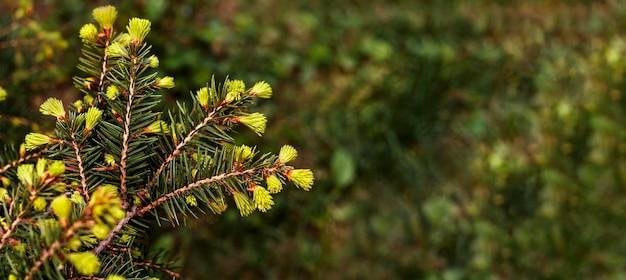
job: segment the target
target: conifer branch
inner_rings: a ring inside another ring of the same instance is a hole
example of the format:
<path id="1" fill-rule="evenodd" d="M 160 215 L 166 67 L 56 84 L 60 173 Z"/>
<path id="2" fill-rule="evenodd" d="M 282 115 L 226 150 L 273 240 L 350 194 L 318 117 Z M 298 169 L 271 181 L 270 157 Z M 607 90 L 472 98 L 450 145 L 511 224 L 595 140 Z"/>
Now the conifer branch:
<path id="1" fill-rule="evenodd" d="M 133 60 L 133 64 L 129 79 L 128 102 L 126 105 L 126 111 L 124 125 L 124 130 L 121 154 L 120 165 L 120 169 L 121 173 L 120 178 L 120 191 L 122 200 L 122 204 L 123 209 L 127 209 L 128 206 L 126 181 L 127 177 L 127 159 L 129 146 L 130 136 L 130 124 L 132 113 L 132 105 L 135 92 L 135 76 L 137 68 L 136 60 Z"/>
<path id="2" fill-rule="evenodd" d="M 199 124 L 191 131 L 189 133 L 176 147 L 172 152 L 160 166 L 155 173 L 148 187 L 153 187 L 156 182 L 156 180 L 165 169 L 166 167 L 175 157 L 183 152 L 183 148 L 211 121 L 213 120 L 215 116 L 222 108 L 222 106 L 218 106 L 220 107 L 215 108 L 211 113 L 207 115 L 203 121 Z"/>
<path id="3" fill-rule="evenodd" d="M 258 169 L 251 168 L 246 170 L 228 173 L 224 173 L 200 180 L 190 184 L 186 186 L 175 190 L 162 196 L 158 199 L 147 205 L 138 210 L 137 216 L 142 216 L 156 207 L 165 202 L 180 194 L 184 194 L 192 189 L 200 186 L 218 181 L 222 181 L 228 178 L 233 177 L 257 173 Z"/>
<path id="4" fill-rule="evenodd" d="M 38 158 L 44 153 L 48 150 L 47 149 L 46 147 L 38 152 L 27 155 L 21 155 L 20 158 L 8 164 L 1 168 L 0 169 L 0 174 L 5 172 L 9 169 L 25 161 L 29 160 L 33 158 Z"/>
<path id="5" fill-rule="evenodd" d="M 106 39 L 104 43 L 104 55 L 102 63 L 101 74 L 99 84 L 99 92 L 103 92 L 104 90 L 104 85 L 105 77 L 107 73 L 108 56 L 108 52 L 107 52 L 110 42 L 111 37 L 113 33 L 113 27 L 111 27 L 109 31 L 110 33 L 107 34 Z"/>
<path id="6" fill-rule="evenodd" d="M 89 194 L 84 169 L 82 157 L 80 153 L 80 149 L 74 138 L 74 135 L 72 135 L 72 140 L 69 144 L 73 147 L 76 158 L 80 179 L 81 177 L 82 194 L 85 195 L 86 199 L 89 200 Z"/>
<path id="7" fill-rule="evenodd" d="M 181 274 L 175 273 L 175 272 L 164 267 L 159 265 L 157 265 L 149 261 L 144 261 L 146 262 L 136 262 L 135 265 L 143 266 L 152 268 L 160 270 L 173 277 L 176 279 L 178 279 L 182 278 Z"/>
<path id="8" fill-rule="evenodd" d="M 7 231 L 3 233 L 2 237 L 0 241 L 0 249 L 1 249 L 6 245 L 8 238 L 13 233 L 15 229 L 23 220 L 22 221 L 22 217 L 26 212 L 26 210 L 22 210 L 24 211 L 20 212 Z"/>

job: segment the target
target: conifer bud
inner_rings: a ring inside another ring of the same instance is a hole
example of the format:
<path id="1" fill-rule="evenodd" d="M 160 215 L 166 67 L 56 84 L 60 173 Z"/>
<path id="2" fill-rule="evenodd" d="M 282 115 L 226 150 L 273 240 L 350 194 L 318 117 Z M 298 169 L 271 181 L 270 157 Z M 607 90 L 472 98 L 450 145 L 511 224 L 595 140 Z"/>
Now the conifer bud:
<path id="1" fill-rule="evenodd" d="M 122 33 L 116 38 L 115 42 L 119 43 L 120 45 L 124 47 L 128 46 L 131 41 L 133 38 L 127 33 Z"/>
<path id="2" fill-rule="evenodd" d="M 43 145 L 47 144 L 51 141 L 50 137 L 40 133 L 30 133 L 26 135 L 25 140 L 25 149 L 28 150 L 33 150 L 38 148 Z"/>
<path id="3" fill-rule="evenodd" d="M 65 225 L 63 221 L 67 221 L 68 220 L 71 213 L 72 207 L 72 202 L 68 198 L 63 195 L 56 197 L 51 203 L 51 207 L 53 212 L 57 217 L 63 226 L 64 225 Z"/>
<path id="4" fill-rule="evenodd" d="M 197 200 L 195 196 L 191 195 L 187 195 L 186 198 L 186 203 L 191 206 L 197 206 Z"/>
<path id="5" fill-rule="evenodd" d="M 1 179 L 2 184 L 4 187 L 8 187 L 11 183 L 11 181 L 8 177 L 4 177 L 0 176 L 0 181 Z"/>
<path id="6" fill-rule="evenodd" d="M 169 76 L 167 76 L 160 78 L 156 78 L 155 82 L 158 87 L 163 88 L 170 89 L 175 87 L 174 78 L 173 78 Z"/>
<path id="7" fill-rule="evenodd" d="M 116 164 L 115 157 L 113 155 L 109 154 L 105 154 L 104 159 L 106 164 L 110 166 L 115 166 Z"/>
<path id="8" fill-rule="evenodd" d="M 115 85 L 111 85 L 107 87 L 107 89 L 105 95 L 109 100 L 114 100 L 118 97 L 120 93 L 118 89 Z"/>
<path id="9" fill-rule="evenodd" d="M 42 211 L 46 208 L 47 204 L 47 203 L 45 199 L 41 197 L 37 197 L 34 201 L 33 204 L 34 209 L 37 211 Z"/>
<path id="10" fill-rule="evenodd" d="M 51 161 L 53 162 L 49 164 L 48 169 L 49 176 L 56 177 L 64 173 L 65 171 L 65 164 L 61 161 Z"/>
<path id="11" fill-rule="evenodd" d="M 280 192 L 282 189 L 282 184 L 279 178 L 275 175 L 269 175 L 266 180 L 267 184 L 268 190 L 271 194 L 275 194 Z"/>
<path id="12" fill-rule="evenodd" d="M 5 100 L 8 94 L 7 93 L 5 89 L 1 87 L 0 88 L 0 101 L 1 101 Z"/>
<path id="13" fill-rule="evenodd" d="M 272 89 L 270 85 L 264 81 L 261 81 L 261 82 L 254 83 L 256 84 L 250 89 L 250 95 L 252 96 L 256 96 L 260 98 L 270 98 L 272 95 Z"/>
<path id="14" fill-rule="evenodd" d="M 293 169 L 288 171 L 286 175 L 297 187 L 302 189 L 306 191 L 309 191 L 312 187 L 314 180 L 314 176 L 311 170 L 309 169 Z"/>
<path id="15" fill-rule="evenodd" d="M 90 107 L 87 112 L 86 115 L 86 134 L 90 131 L 97 125 L 100 120 L 102 116 L 102 110 L 98 109 L 95 107 Z"/>
<path id="16" fill-rule="evenodd" d="M 17 176 L 21 183 L 29 188 L 33 187 L 33 180 L 35 173 L 34 165 L 32 164 L 23 164 L 18 166 L 17 171 Z"/>
<path id="17" fill-rule="evenodd" d="M 166 134 L 169 133 L 168 125 L 162 120 L 157 120 L 144 129 L 144 133 L 153 133 L 157 134 L 164 133 Z"/>
<path id="18" fill-rule="evenodd" d="M 111 230 L 109 226 L 106 225 L 101 223 L 96 223 L 91 229 L 92 234 L 99 240 L 102 240 L 106 238 Z"/>
<path id="19" fill-rule="evenodd" d="M 83 206 L 86 204 L 84 199 L 82 195 L 78 191 L 74 191 L 70 197 L 70 201 L 77 205 Z"/>
<path id="20" fill-rule="evenodd" d="M 253 200 L 256 208 L 262 212 L 267 212 L 267 210 L 271 209 L 272 205 L 274 205 L 273 199 L 268 190 L 262 187 L 257 185 L 258 186 L 254 186 L 253 195 Z"/>
<path id="21" fill-rule="evenodd" d="M 239 192 L 234 192 L 233 195 L 235 202 L 236 206 L 239 210 L 240 211 L 240 215 L 243 217 L 247 216 L 253 212 L 255 208 L 254 205 L 250 199 L 247 195 Z"/>
<path id="22" fill-rule="evenodd" d="M 116 19 L 117 15 L 117 11 L 115 7 L 109 5 L 107 6 L 99 7 L 93 10 L 92 14 L 94 19 L 98 22 L 103 29 L 107 29 L 111 28 Z"/>
<path id="23" fill-rule="evenodd" d="M 285 145 L 281 147 L 279 154 L 279 162 L 283 164 L 289 162 L 293 160 L 297 157 L 297 151 L 293 146 L 287 145 Z"/>
<path id="24" fill-rule="evenodd" d="M 108 48 L 107 49 L 107 55 L 110 57 L 115 58 L 124 57 L 128 56 L 128 53 L 126 49 L 122 44 L 118 42 L 113 42 L 115 43 L 110 44 Z"/>
<path id="25" fill-rule="evenodd" d="M 73 105 L 76 109 L 78 112 L 82 112 L 82 108 L 84 104 L 82 100 L 76 100 L 73 104 Z"/>
<path id="26" fill-rule="evenodd" d="M 92 276 L 99 272 L 100 268 L 100 262 L 98 258 L 94 253 L 90 252 L 82 252 L 80 253 L 72 253 L 66 256 L 67 258 L 80 274 L 87 276 Z"/>
<path id="27" fill-rule="evenodd" d="M 122 276 L 116 275 L 110 275 L 104 280 L 125 280 L 126 278 Z"/>
<path id="28" fill-rule="evenodd" d="M 152 68 L 157 68 L 159 65 L 159 60 L 157 56 L 153 55 L 148 58 L 148 66 Z"/>
<path id="29" fill-rule="evenodd" d="M 51 97 L 46 100 L 40 107 L 40 112 L 45 115 L 48 115 L 56 117 L 58 119 L 64 119 L 65 117 L 65 112 L 64 107 L 62 101 L 56 98 Z"/>
<path id="30" fill-rule="evenodd" d="M 247 145 L 243 145 L 238 147 L 237 147 L 235 151 L 235 161 L 242 162 L 246 160 L 251 157 L 252 153 L 252 149 L 248 146 Z"/>
<path id="31" fill-rule="evenodd" d="M 8 193 L 7 189 L 3 188 L 0 188 L 0 202 L 4 202 L 8 200 L 10 197 Z"/>
<path id="32" fill-rule="evenodd" d="M 35 164 L 36 173 L 39 178 L 44 178 L 46 165 L 47 165 L 47 160 L 43 158 L 39 158 L 41 159 L 38 159 L 36 165 Z"/>
<path id="33" fill-rule="evenodd" d="M 82 26 L 79 32 L 79 36 L 82 40 L 82 42 L 89 43 L 96 43 L 98 38 L 98 31 L 95 25 L 94 25 L 90 23 Z"/>
<path id="34" fill-rule="evenodd" d="M 237 121 L 245 125 L 255 132 L 256 134 L 260 136 L 264 133 L 266 126 L 267 120 L 265 116 L 263 114 L 255 112 L 256 113 L 248 114 L 244 114 L 240 116 L 235 118 L 235 121 Z"/>
<path id="35" fill-rule="evenodd" d="M 196 97 L 201 106 L 205 109 L 208 108 L 209 100 L 210 100 L 209 93 L 209 89 L 208 87 L 204 87 L 196 91 Z"/>
<path id="36" fill-rule="evenodd" d="M 130 42 L 134 42 L 137 44 L 141 44 L 147 35 L 150 31 L 151 27 L 151 22 L 146 19 L 135 18 L 131 18 L 127 27 L 128 34 L 133 38 Z"/>

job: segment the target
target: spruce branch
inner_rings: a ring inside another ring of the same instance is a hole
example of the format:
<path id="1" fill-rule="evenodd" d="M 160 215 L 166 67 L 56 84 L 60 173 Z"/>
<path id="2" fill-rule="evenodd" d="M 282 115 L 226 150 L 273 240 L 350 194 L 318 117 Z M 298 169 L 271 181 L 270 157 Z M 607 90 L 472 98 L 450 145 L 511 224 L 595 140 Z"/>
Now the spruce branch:
<path id="1" fill-rule="evenodd" d="M 80 153 L 80 148 L 77 143 L 75 139 L 74 134 L 71 135 L 72 141 L 69 143 L 73 149 L 76 157 L 76 160 L 78 168 L 79 175 L 81 179 L 81 183 L 82 189 L 81 194 L 85 196 L 88 201 L 89 199 L 89 195 L 88 188 L 86 180 L 85 172 L 83 164 L 83 161 L 82 157 Z"/>
<path id="2" fill-rule="evenodd" d="M 44 148 L 40 150 L 40 151 L 26 155 L 20 155 L 20 157 L 16 160 L 0 168 L 0 174 L 4 173 L 5 172 L 11 168 L 31 159 L 38 158 L 42 156 L 42 154 L 46 153 L 48 148 Z"/>
<path id="3" fill-rule="evenodd" d="M 120 178 L 120 188 L 121 196 L 123 204 L 123 209 L 128 209 L 127 190 L 126 182 L 127 178 L 127 161 L 129 148 L 130 136 L 130 125 L 132 113 L 133 101 L 135 93 L 135 76 L 137 69 L 136 59 L 133 59 L 130 74 L 129 80 L 128 97 L 126 108 L 125 118 L 123 122 L 124 128 L 122 143 L 121 157 L 120 162 L 120 169 L 121 173 Z"/>
<path id="4" fill-rule="evenodd" d="M 137 206 L 133 206 L 131 210 L 127 212 L 126 213 L 126 217 L 123 219 L 119 220 L 119 221 L 115 227 L 111 230 L 108 236 L 99 243 L 99 245 L 92 251 L 96 254 L 100 254 L 99 253 L 106 248 L 113 238 L 123 227 L 125 225 L 132 219 L 136 216 L 137 212 Z"/>
<path id="5" fill-rule="evenodd" d="M 152 268 L 163 271 L 164 272 L 172 277 L 173 277 L 176 279 L 182 278 L 182 275 L 166 268 L 162 266 L 152 263 L 154 262 L 149 261 L 146 261 L 142 262 L 136 262 L 134 263 L 135 265 L 147 267 Z"/>

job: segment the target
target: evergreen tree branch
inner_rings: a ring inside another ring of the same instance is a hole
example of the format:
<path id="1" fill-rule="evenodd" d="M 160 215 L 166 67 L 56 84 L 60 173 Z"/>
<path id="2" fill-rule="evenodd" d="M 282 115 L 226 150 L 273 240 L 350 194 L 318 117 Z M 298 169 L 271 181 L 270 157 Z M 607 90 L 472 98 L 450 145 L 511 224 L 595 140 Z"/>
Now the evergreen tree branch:
<path id="1" fill-rule="evenodd" d="M 107 34 L 106 39 L 104 43 L 104 54 L 102 63 L 101 74 L 99 84 L 99 92 L 103 92 L 104 90 L 104 85 L 105 77 L 107 73 L 108 55 L 107 51 L 109 46 L 111 37 L 113 33 L 113 27 L 111 27 L 109 31 L 111 33 Z M 97 96 L 100 98 L 100 95 Z"/>
<path id="2" fill-rule="evenodd" d="M 20 158 L 8 164 L 1 168 L 0 169 L 0 174 L 4 173 L 5 172 L 9 169 L 25 161 L 29 160 L 33 158 L 38 158 L 44 153 L 47 151 L 47 147 L 37 152 L 27 155 L 21 155 Z"/>
<path id="3" fill-rule="evenodd" d="M 156 184 L 156 180 L 165 169 L 170 162 L 178 155 L 179 155 L 183 152 L 183 148 L 190 142 L 193 140 L 194 136 L 196 136 L 209 122 L 213 120 L 215 116 L 222 108 L 222 106 L 219 106 L 206 116 L 204 120 L 199 124 L 191 131 L 189 133 L 176 147 L 172 152 L 160 166 L 155 173 L 148 187 L 152 187 Z"/>
<path id="4" fill-rule="evenodd" d="M 120 178 L 120 189 L 122 204 L 123 209 L 127 209 L 128 205 L 126 179 L 127 181 L 127 161 L 130 137 L 130 125 L 132 112 L 132 108 L 133 100 L 135 92 L 135 75 L 138 68 L 135 59 L 133 61 L 132 70 L 130 71 L 129 84 L 128 97 L 128 101 L 126 105 L 126 110 L 124 124 L 124 130 L 121 154 L 120 165 L 120 169 L 121 173 Z"/>
<path id="5" fill-rule="evenodd" d="M 232 177 L 241 176 L 249 174 L 253 174 L 259 172 L 259 170 L 254 168 L 246 170 L 228 173 L 224 173 L 200 180 L 181 188 L 179 188 L 158 198 L 158 199 L 147 205 L 138 210 L 137 216 L 142 216 L 156 207 L 178 195 L 182 194 L 200 186 L 218 181 L 222 181 L 228 178 Z"/>
<path id="6" fill-rule="evenodd" d="M 26 212 L 26 210 L 23 210 L 23 211 L 19 213 L 7 231 L 3 233 L 0 243 L 0 249 L 2 249 L 6 244 L 8 239 L 15 230 L 18 225 L 23 221 L 22 217 Z"/>
<path id="7" fill-rule="evenodd" d="M 73 147 L 76 158 L 77 163 L 79 170 L 79 175 L 81 179 L 82 193 L 88 201 L 89 199 L 89 194 L 84 169 L 82 157 L 80 153 L 80 149 L 75 139 L 73 133 L 72 136 L 72 140 L 69 144 Z"/>

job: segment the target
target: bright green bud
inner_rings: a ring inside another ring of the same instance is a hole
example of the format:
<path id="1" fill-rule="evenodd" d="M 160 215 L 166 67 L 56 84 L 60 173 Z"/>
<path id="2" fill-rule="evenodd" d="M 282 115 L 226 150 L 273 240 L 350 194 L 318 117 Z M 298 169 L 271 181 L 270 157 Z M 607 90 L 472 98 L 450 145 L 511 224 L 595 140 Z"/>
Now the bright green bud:
<path id="1" fill-rule="evenodd" d="M 97 41 L 98 37 L 98 31 L 95 25 L 94 25 L 90 23 L 82 26 L 79 32 L 79 36 L 82 40 L 82 42 L 89 43 L 94 43 Z"/>
<path id="2" fill-rule="evenodd" d="M 130 42 L 133 38 L 127 33 L 121 33 L 117 38 L 115 41 L 116 42 L 120 44 L 120 45 L 125 47 L 129 45 Z"/>
<path id="3" fill-rule="evenodd" d="M 266 181 L 267 183 L 268 191 L 273 194 L 279 193 L 282 189 L 282 184 L 279 178 L 275 175 L 270 175 L 272 176 L 267 177 Z"/>
<path id="4" fill-rule="evenodd" d="M 244 161 L 249 158 L 250 158 L 252 154 L 252 150 L 249 146 L 243 145 L 241 146 L 236 148 L 235 155 L 235 160 L 238 161 Z"/>
<path id="5" fill-rule="evenodd" d="M 264 81 L 260 81 L 262 82 L 257 82 L 250 90 L 250 95 L 252 96 L 256 96 L 262 98 L 270 98 L 272 95 L 272 89 L 270 85 Z"/>
<path id="6" fill-rule="evenodd" d="M 70 197 L 70 202 L 71 200 L 74 204 L 83 206 L 86 204 L 84 199 L 82 195 L 78 191 L 74 191 Z"/>
<path id="7" fill-rule="evenodd" d="M 286 175 L 296 186 L 306 191 L 309 191 L 312 187 L 314 180 L 314 176 L 311 170 L 309 169 L 292 169 L 294 170 L 289 170 Z"/>
<path id="8" fill-rule="evenodd" d="M 34 200 L 33 205 L 35 210 L 38 211 L 42 211 L 46 208 L 47 204 L 47 203 L 45 199 L 41 197 L 38 197 Z"/>
<path id="9" fill-rule="evenodd" d="M 157 56 L 153 55 L 148 58 L 149 61 L 148 66 L 152 68 L 157 68 L 159 65 L 159 60 Z"/>
<path id="10" fill-rule="evenodd" d="M 47 160 L 43 158 L 39 158 L 35 166 L 36 172 L 39 177 L 43 177 L 47 163 Z"/>
<path id="11" fill-rule="evenodd" d="M 46 100 L 40 107 L 40 112 L 45 115 L 53 116 L 59 119 L 65 118 L 65 112 L 64 107 L 62 101 L 56 98 L 51 97 Z"/>
<path id="12" fill-rule="evenodd" d="M 85 95 L 84 98 L 84 102 L 89 105 L 91 106 L 93 105 L 95 100 L 92 96 L 88 95 Z"/>
<path id="13" fill-rule="evenodd" d="M 256 113 L 248 114 L 244 114 L 236 118 L 241 123 L 245 125 L 255 132 L 257 135 L 261 136 L 262 133 L 264 133 L 266 126 L 267 120 L 265 116 L 263 114 L 255 112 Z"/>
<path id="14" fill-rule="evenodd" d="M 256 208 L 262 212 L 266 212 L 267 210 L 271 209 L 272 205 L 274 205 L 273 199 L 269 192 L 264 188 L 261 186 L 255 186 L 254 189 L 253 196 L 253 200 Z"/>
<path id="15" fill-rule="evenodd" d="M 122 276 L 116 275 L 110 275 L 104 280 L 125 280 L 126 278 Z"/>
<path id="16" fill-rule="evenodd" d="M 131 18 L 127 27 L 128 34 L 133 38 L 137 40 L 138 44 L 141 44 L 147 35 L 150 31 L 151 27 L 151 23 L 149 20 L 145 19 L 136 18 Z"/>
<path id="17" fill-rule="evenodd" d="M 227 206 L 228 205 L 223 204 L 219 204 L 214 201 L 210 201 L 209 204 L 214 213 L 219 214 L 220 214 L 226 210 Z"/>
<path id="18" fill-rule="evenodd" d="M 68 242 L 68 246 L 71 250 L 75 251 L 79 250 L 82 245 L 82 241 L 79 239 L 75 237 L 72 237 Z"/>
<path id="19" fill-rule="evenodd" d="M 156 83 L 158 87 L 163 88 L 170 89 L 175 87 L 174 78 L 173 78 L 169 76 L 166 76 L 162 78 L 156 78 L 155 83 Z"/>
<path id="20" fill-rule="evenodd" d="M 91 228 L 92 235 L 93 233 L 95 237 L 100 240 L 104 240 L 109 235 L 111 228 L 108 226 L 104 224 L 98 223 Z"/>
<path id="21" fill-rule="evenodd" d="M 195 196 L 191 195 L 187 195 L 186 198 L 186 203 L 191 206 L 197 206 L 197 200 Z"/>
<path id="22" fill-rule="evenodd" d="M 94 19 L 99 23 L 102 28 L 107 29 L 111 28 L 116 19 L 117 15 L 117 11 L 115 7 L 114 7 L 110 5 L 108 6 L 99 7 L 93 10 L 92 14 Z"/>
<path id="23" fill-rule="evenodd" d="M 82 108 L 84 104 L 82 100 L 76 100 L 73 104 L 73 105 L 77 110 Z"/>
<path id="24" fill-rule="evenodd" d="M 82 252 L 80 253 L 72 253 L 66 256 L 67 258 L 80 274 L 88 276 L 92 276 L 99 272 L 100 268 L 100 262 L 98 258 L 94 253 L 90 252 Z"/>
<path id="25" fill-rule="evenodd" d="M 104 159 L 106 164 L 110 166 L 115 166 L 116 163 L 115 158 L 113 155 L 109 154 L 105 154 Z"/>
<path id="26" fill-rule="evenodd" d="M 113 58 L 120 57 L 125 57 L 129 54 L 128 53 L 126 49 L 122 44 L 118 42 L 113 42 L 115 43 L 110 44 L 108 48 L 107 49 L 107 54 L 108 56 Z"/>
<path id="27" fill-rule="evenodd" d="M 124 234 L 120 237 L 120 241 L 123 243 L 125 243 L 129 242 L 132 236 L 128 234 Z"/>
<path id="28" fill-rule="evenodd" d="M 64 173 L 65 171 L 65 166 L 63 162 L 61 161 L 53 161 L 49 164 L 48 169 L 48 171 L 49 175 L 55 177 L 60 175 Z"/>
<path id="29" fill-rule="evenodd" d="M 100 110 L 94 107 L 90 107 L 87 112 L 86 115 L 86 126 L 87 130 L 91 130 L 97 125 L 100 120 L 102 116 L 102 110 Z"/>
<path id="30" fill-rule="evenodd" d="M 165 133 L 165 134 L 169 133 L 168 125 L 162 120 L 157 120 L 144 129 L 144 133 L 157 133 L 155 134 Z"/>
<path id="31" fill-rule="evenodd" d="M 210 99 L 209 94 L 209 89 L 208 87 L 204 87 L 196 91 L 197 96 L 196 96 L 198 101 L 203 108 L 207 108 Z"/>
<path id="32" fill-rule="evenodd" d="M 3 202 L 10 198 L 9 194 L 8 193 L 7 189 L 3 188 L 0 188 L 0 201 Z"/>
<path id="33" fill-rule="evenodd" d="M 18 166 L 17 172 L 17 176 L 21 183 L 25 186 L 32 187 L 34 182 L 33 179 L 35 174 L 34 165 L 32 164 L 23 164 Z"/>
<path id="34" fill-rule="evenodd" d="M 239 210 L 242 217 L 248 216 L 250 214 L 254 211 L 255 207 L 253 203 L 247 195 L 239 192 L 234 192 L 233 195 L 235 202 L 236 206 Z"/>
<path id="35" fill-rule="evenodd" d="M 0 88 L 0 101 L 1 101 L 5 100 L 8 94 L 7 93 L 5 89 L 1 87 Z"/>
<path id="36" fill-rule="evenodd" d="M 56 182 L 58 183 L 53 184 L 51 188 L 54 190 L 58 192 L 64 192 L 67 186 L 65 183 L 61 182 Z"/>
<path id="37" fill-rule="evenodd" d="M 121 207 L 117 206 L 118 207 L 113 207 L 109 209 L 110 214 L 117 220 L 120 220 L 126 217 L 126 213 Z"/>
<path id="38" fill-rule="evenodd" d="M 245 90 L 245 83 L 241 80 L 230 80 L 227 85 L 227 92 L 235 92 L 240 94 L 244 92 Z"/>
<path id="39" fill-rule="evenodd" d="M 61 220 L 68 220 L 72 210 L 72 202 L 66 197 L 62 195 L 53 199 L 51 203 L 51 207 L 54 214 Z"/>
<path id="40" fill-rule="evenodd" d="M 293 147 L 289 145 L 285 145 L 280 149 L 279 156 L 279 162 L 284 164 L 293 160 L 297 157 L 297 150 Z"/>
<path id="41" fill-rule="evenodd" d="M 18 280 L 18 277 L 13 274 L 10 274 L 8 278 L 8 280 Z"/>
<path id="42" fill-rule="evenodd" d="M 51 141 L 51 137 L 45 135 L 40 133 L 30 133 L 26 135 L 25 140 L 25 146 L 26 150 L 33 150 L 38 148 L 43 145 L 47 144 Z"/>
<path id="43" fill-rule="evenodd" d="M 105 94 L 106 97 L 111 100 L 115 100 L 119 95 L 120 93 L 117 87 L 113 85 L 111 85 L 107 87 L 107 90 Z"/>
<path id="44" fill-rule="evenodd" d="M 229 102 L 229 103 L 233 101 L 238 100 L 241 98 L 241 94 L 238 92 L 233 91 L 229 91 L 226 96 L 225 101 Z"/>

